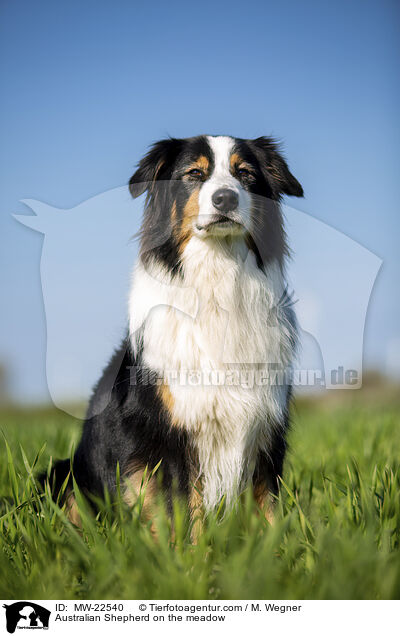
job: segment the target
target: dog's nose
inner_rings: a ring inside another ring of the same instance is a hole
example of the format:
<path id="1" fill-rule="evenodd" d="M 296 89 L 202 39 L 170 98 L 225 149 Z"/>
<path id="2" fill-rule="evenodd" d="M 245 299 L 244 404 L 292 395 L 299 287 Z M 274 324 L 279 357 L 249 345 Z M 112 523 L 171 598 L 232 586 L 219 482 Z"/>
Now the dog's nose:
<path id="1" fill-rule="evenodd" d="M 215 208 L 222 212 L 227 212 L 235 210 L 237 208 L 239 201 L 238 194 L 234 191 L 230 189 L 226 188 L 222 188 L 215 191 L 212 197 L 212 202 Z"/>

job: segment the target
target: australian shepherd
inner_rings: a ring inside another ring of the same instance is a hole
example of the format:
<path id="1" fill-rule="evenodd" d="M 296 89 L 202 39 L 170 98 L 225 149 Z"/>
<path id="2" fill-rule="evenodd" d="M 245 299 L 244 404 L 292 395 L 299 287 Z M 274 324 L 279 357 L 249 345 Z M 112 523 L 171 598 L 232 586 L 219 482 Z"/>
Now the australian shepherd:
<path id="1" fill-rule="evenodd" d="M 291 173 L 275 141 L 264 136 L 250 141 L 226 136 L 200 136 L 186 139 L 166 139 L 153 144 L 128 183 L 133 198 L 146 193 L 138 259 L 133 272 L 129 301 L 129 328 L 125 340 L 110 361 L 94 391 L 80 441 L 71 465 L 69 460 L 58 461 L 49 475 L 54 491 L 59 490 L 70 472 L 83 492 L 100 496 L 115 491 L 118 471 L 127 502 L 134 502 L 145 480 L 145 508 L 151 515 L 151 503 L 156 493 L 163 493 L 170 508 L 173 496 L 185 498 L 191 515 L 197 510 L 212 511 L 224 500 L 229 507 L 249 485 L 257 502 L 270 519 L 284 460 L 291 388 L 288 380 L 296 351 L 296 321 L 285 280 L 285 262 L 288 252 L 280 204 L 282 195 L 303 196 L 302 187 Z M 73 492 L 68 488 L 70 515 L 73 519 Z"/>

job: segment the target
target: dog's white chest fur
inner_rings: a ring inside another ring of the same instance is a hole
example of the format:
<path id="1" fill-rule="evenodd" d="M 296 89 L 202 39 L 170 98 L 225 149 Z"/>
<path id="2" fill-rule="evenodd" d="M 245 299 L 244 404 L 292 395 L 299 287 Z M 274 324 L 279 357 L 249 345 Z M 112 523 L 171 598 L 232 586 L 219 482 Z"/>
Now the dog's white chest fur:
<path id="1" fill-rule="evenodd" d="M 197 450 L 199 461 L 199 474 L 205 507 L 212 510 L 225 494 L 228 504 L 252 478 L 258 449 L 263 448 L 267 450 L 271 428 L 280 420 L 286 404 L 287 386 L 271 385 L 265 372 L 269 363 L 278 363 L 280 367 L 288 367 L 292 363 L 294 327 L 276 311 L 285 288 L 283 278 L 278 264 L 270 265 L 265 272 L 258 268 L 252 251 L 247 252 L 244 243 L 238 242 L 222 248 L 220 243 L 191 238 L 182 256 L 183 279 L 173 278 L 165 268 L 155 264 L 145 269 L 140 262 L 135 269 L 130 302 L 130 333 L 133 346 L 137 350 L 139 332 L 143 343 L 143 363 L 151 369 L 158 369 L 168 383 L 171 394 L 171 414 L 174 422 L 189 431 Z"/>

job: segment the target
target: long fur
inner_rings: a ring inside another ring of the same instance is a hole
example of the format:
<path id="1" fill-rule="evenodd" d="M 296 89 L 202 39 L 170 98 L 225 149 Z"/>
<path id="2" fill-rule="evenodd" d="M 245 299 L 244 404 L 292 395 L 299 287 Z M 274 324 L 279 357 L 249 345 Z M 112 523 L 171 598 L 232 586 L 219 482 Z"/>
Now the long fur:
<path id="1" fill-rule="evenodd" d="M 271 383 L 270 370 L 289 370 L 294 360 L 297 334 L 295 314 L 287 299 L 284 269 L 287 250 L 279 202 L 282 194 L 302 196 L 302 188 L 290 173 L 275 143 L 271 139 L 241 140 L 228 137 L 201 137 L 184 140 L 168 139 L 153 145 L 129 183 L 133 197 L 147 192 L 139 258 L 134 269 L 129 301 L 129 328 L 127 337 L 110 362 L 94 392 L 72 468 L 77 482 L 87 493 L 103 494 L 105 488 L 114 491 L 117 464 L 128 481 L 161 462 L 162 489 L 170 505 L 175 491 L 192 503 L 194 492 L 200 493 L 201 505 L 207 511 L 214 510 L 224 496 L 229 506 L 249 484 L 253 484 L 255 495 L 262 502 L 268 493 L 276 493 L 284 459 L 291 383 Z M 222 190 L 236 193 L 237 209 L 215 210 L 215 192 Z M 66 462 L 59 465 L 65 476 Z M 53 480 L 60 484 L 55 468 Z M 250 385 L 242 379 L 254 378 Z"/>

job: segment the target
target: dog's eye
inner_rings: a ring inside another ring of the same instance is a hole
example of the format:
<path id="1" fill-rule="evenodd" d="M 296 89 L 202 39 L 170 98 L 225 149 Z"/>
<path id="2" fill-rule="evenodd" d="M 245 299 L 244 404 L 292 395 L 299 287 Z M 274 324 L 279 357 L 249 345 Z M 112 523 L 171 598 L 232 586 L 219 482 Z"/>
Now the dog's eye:
<path id="1" fill-rule="evenodd" d="M 237 174 L 240 176 L 251 176 L 251 172 L 246 168 L 242 168 L 244 167 L 238 169 Z"/>
<path id="2" fill-rule="evenodd" d="M 190 170 L 185 174 L 197 178 L 203 178 L 204 176 L 204 174 L 202 170 L 195 168 Z"/>

